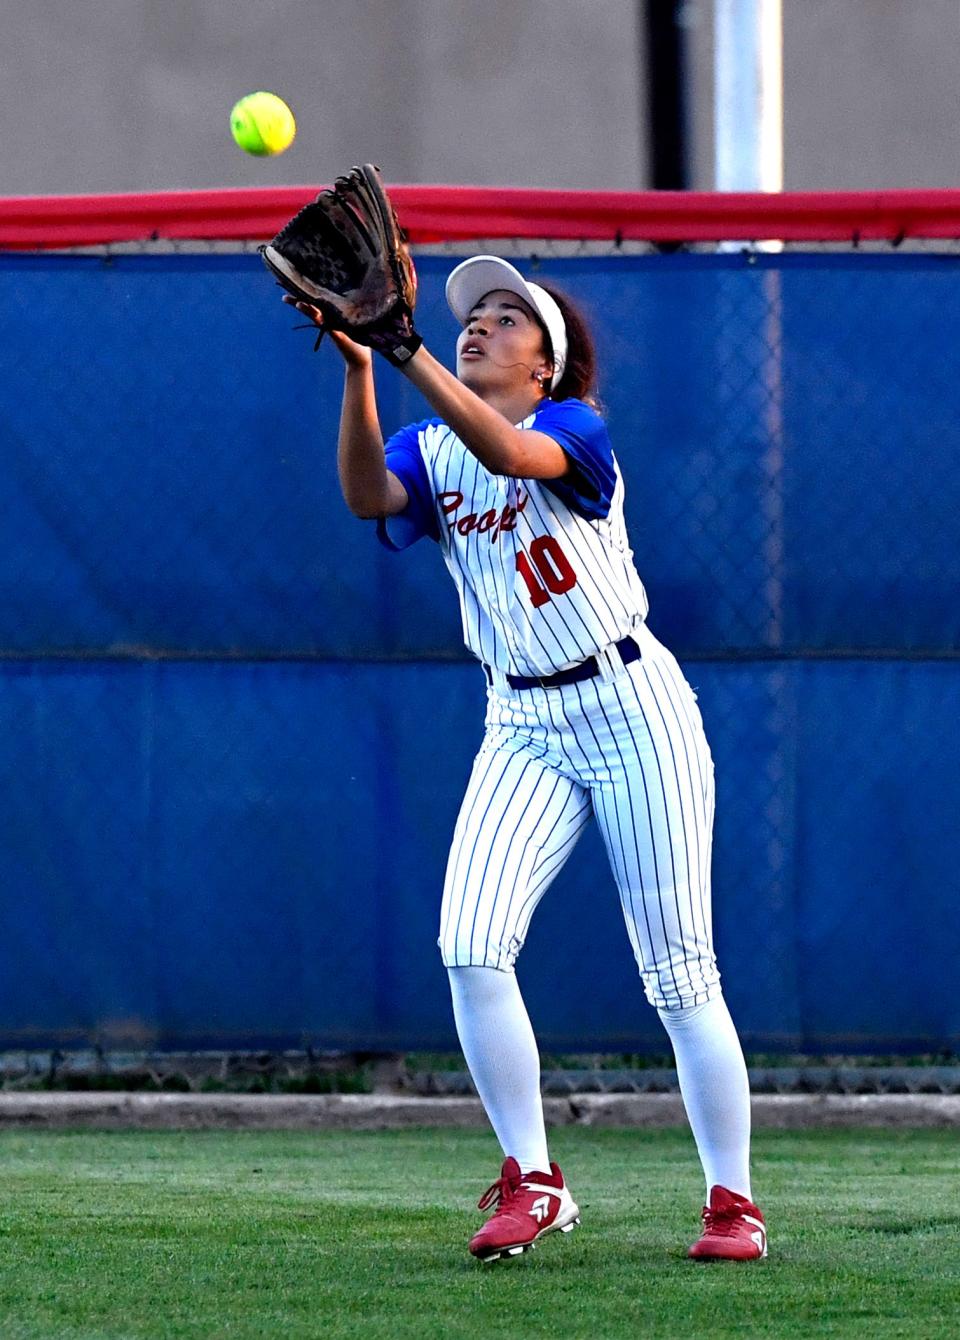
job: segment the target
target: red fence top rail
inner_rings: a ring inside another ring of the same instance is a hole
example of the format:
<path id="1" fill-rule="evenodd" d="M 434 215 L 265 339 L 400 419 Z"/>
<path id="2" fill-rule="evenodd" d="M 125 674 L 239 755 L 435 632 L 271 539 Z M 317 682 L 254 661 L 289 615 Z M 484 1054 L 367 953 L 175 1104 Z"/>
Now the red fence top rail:
<path id="1" fill-rule="evenodd" d="M 397 185 L 390 188 L 400 218 L 415 243 L 506 237 L 597 240 L 699 241 L 780 239 L 786 241 L 901 240 L 907 238 L 960 238 L 960 190 L 850 192 L 736 193 L 550 191 L 513 188 Z M 0 198 L 0 248 L 19 249 L 57 248 L 156 239 L 261 240 L 269 238 L 322 187 L 314 185 L 273 188 L 227 189 L 136 194 Z"/>

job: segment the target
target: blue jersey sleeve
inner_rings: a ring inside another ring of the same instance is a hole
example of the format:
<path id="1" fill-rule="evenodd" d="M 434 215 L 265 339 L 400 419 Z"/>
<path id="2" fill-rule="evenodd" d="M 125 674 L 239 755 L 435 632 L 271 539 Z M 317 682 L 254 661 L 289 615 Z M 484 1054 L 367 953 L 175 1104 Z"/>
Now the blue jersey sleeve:
<path id="1" fill-rule="evenodd" d="M 399 551 L 409 547 L 425 535 L 438 541 L 440 537 L 435 511 L 433 491 L 420 447 L 420 432 L 434 420 L 426 420 L 399 430 L 385 444 L 386 467 L 399 478 L 407 493 L 409 502 L 402 512 L 377 520 L 377 537 L 388 549 Z"/>
<path id="2" fill-rule="evenodd" d="M 570 470 L 565 477 L 538 481 L 571 509 L 588 520 L 603 519 L 608 514 L 616 481 L 616 475 L 612 447 L 605 423 L 598 413 L 583 401 L 572 399 L 556 402 L 546 398 L 538 408 L 532 428 L 551 437 L 562 447 L 570 462 Z"/>

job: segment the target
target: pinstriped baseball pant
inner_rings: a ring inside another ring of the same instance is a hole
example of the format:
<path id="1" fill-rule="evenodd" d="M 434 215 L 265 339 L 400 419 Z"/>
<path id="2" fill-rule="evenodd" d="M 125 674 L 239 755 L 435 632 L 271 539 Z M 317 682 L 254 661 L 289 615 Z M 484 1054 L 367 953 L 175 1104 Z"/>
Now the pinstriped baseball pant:
<path id="1" fill-rule="evenodd" d="M 602 656 L 603 675 L 561 688 L 499 691 L 496 683 L 489 693 L 486 729 L 457 821 L 445 878 L 439 944 L 445 966 L 486 966 L 512 972 L 538 903 L 568 858 L 592 814 L 599 825 L 647 998 L 659 1010 L 699 1005 L 720 994 L 710 914 L 710 866 L 714 803 L 713 765 L 696 700 L 673 655 L 643 625 L 636 632 L 642 658 L 629 666 Z"/>

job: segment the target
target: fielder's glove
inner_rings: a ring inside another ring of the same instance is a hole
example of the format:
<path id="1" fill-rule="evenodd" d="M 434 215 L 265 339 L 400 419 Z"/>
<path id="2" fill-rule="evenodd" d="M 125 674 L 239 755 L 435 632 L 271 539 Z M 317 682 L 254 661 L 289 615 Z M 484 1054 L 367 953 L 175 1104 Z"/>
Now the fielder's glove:
<path id="1" fill-rule="evenodd" d="M 351 339 L 377 350 L 396 366 L 402 366 L 423 343 L 412 322 L 418 280 L 402 229 L 384 188 L 379 168 L 369 164 L 354 168 L 295 215 L 270 243 L 258 249 L 265 263 L 281 285 L 299 300 L 319 308 L 326 328 L 343 330 Z"/>

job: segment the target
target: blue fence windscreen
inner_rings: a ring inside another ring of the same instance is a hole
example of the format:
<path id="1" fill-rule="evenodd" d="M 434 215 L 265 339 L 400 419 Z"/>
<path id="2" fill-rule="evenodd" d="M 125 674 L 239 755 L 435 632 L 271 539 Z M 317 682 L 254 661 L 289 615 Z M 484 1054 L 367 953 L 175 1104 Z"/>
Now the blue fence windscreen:
<path id="1" fill-rule="evenodd" d="M 5 801 L 0 826 L 0 1046 L 139 1041 L 152 1047 L 453 1048 L 456 1044 L 435 933 L 447 844 L 482 726 L 485 679 L 462 645 L 455 594 L 432 543 L 391 556 L 341 503 L 334 470 L 341 364 L 329 349 L 316 355 L 255 255 L 0 256 L 4 375 L 0 392 L 0 773 Z M 950 355 L 960 288 L 960 257 L 920 255 L 687 255 L 554 258 L 527 265 L 578 299 L 597 333 L 603 402 L 627 487 L 627 517 L 655 634 L 675 650 L 697 691 L 718 769 L 713 912 L 725 992 L 747 1047 L 757 1050 L 929 1051 L 960 1041 L 960 767 L 960 387 Z M 641 991 L 599 841 L 588 836 L 539 909 L 518 969 L 541 1045 L 552 1050 L 664 1050 L 664 1035 Z M 456 330 L 442 297 L 452 258 L 421 256 L 418 320 L 431 348 L 449 360 Z M 428 413 L 402 376 L 385 366 L 377 372 L 381 418 L 388 431 Z"/>

